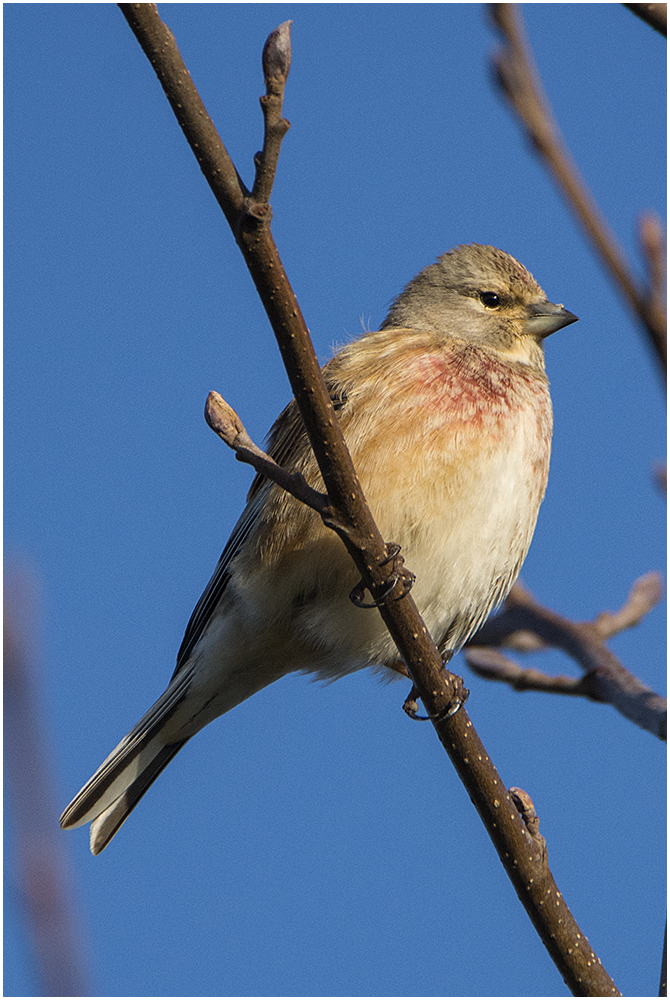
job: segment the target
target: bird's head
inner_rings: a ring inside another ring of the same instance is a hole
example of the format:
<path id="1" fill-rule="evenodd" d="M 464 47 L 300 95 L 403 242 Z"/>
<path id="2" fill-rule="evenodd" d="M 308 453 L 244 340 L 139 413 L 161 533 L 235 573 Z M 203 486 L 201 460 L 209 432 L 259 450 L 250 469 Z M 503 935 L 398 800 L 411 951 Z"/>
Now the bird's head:
<path id="1" fill-rule="evenodd" d="M 545 337 L 578 319 L 561 305 L 550 301 L 528 270 L 510 255 L 492 246 L 470 244 L 456 247 L 420 272 L 394 301 L 381 329 L 402 328 L 435 332 L 436 336 L 455 337 L 491 349 L 506 357 L 542 365 L 542 342 Z"/>

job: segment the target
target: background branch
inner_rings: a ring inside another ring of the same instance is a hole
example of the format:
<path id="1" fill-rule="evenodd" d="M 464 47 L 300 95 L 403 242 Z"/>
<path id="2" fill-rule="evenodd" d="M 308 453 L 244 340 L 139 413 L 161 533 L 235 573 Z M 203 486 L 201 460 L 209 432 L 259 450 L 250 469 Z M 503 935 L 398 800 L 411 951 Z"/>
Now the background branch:
<path id="1" fill-rule="evenodd" d="M 18 855 L 15 887 L 21 896 L 32 954 L 44 996 L 90 996 L 86 966 L 63 841 L 54 820 L 58 813 L 41 710 L 36 697 L 37 659 L 35 649 L 36 590 L 34 581 L 26 568 L 15 566 L 6 578 L 4 610 L 4 769 L 13 808 L 15 849 Z M 8 864 L 5 869 L 7 889 L 12 882 Z"/>
<path id="2" fill-rule="evenodd" d="M 381 604 L 379 609 L 429 714 L 442 721 L 433 722 L 441 740 L 482 819 L 517 892 L 546 947 L 573 994 L 599 996 L 620 995 L 593 952 L 556 887 L 544 855 L 532 841 L 518 811 L 473 728 L 464 708 L 448 718 L 443 717 L 460 695 L 461 681 L 443 669 L 441 660 L 410 595 L 401 600 Z M 226 200 L 224 211 L 242 251 L 274 331 L 329 496 L 342 522 L 351 526 L 347 532 L 338 531 L 373 596 L 383 593 L 388 575 L 381 565 L 388 551 L 369 513 L 324 383 L 306 326 L 269 231 L 270 212 L 253 212 L 239 205 L 233 184 L 233 202 Z M 223 172 L 230 175 L 230 160 L 218 136 L 208 144 L 205 155 L 199 139 L 204 112 L 171 33 L 164 27 L 153 4 L 120 4 L 121 9 L 152 64 L 173 105 L 181 109 L 185 101 L 194 105 L 192 112 L 176 114 L 209 182 Z M 217 133 L 210 122 L 204 134 Z M 545 906 L 550 897 L 555 905 Z"/>
<path id="3" fill-rule="evenodd" d="M 520 690 L 540 690 L 550 693 L 579 695 L 610 704 L 628 719 L 663 740 L 667 739 L 667 701 L 647 687 L 625 668 L 605 644 L 605 639 L 637 624 L 661 599 L 662 587 L 659 575 L 650 572 L 635 583 L 624 606 L 615 614 L 603 612 L 592 622 L 574 622 L 543 606 L 517 581 L 501 611 L 486 622 L 465 649 L 465 657 L 474 672 L 488 679 L 503 681 Z M 551 677 L 536 670 L 524 670 L 493 647 L 504 646 L 525 651 L 542 649 L 550 646 L 563 650 L 585 670 L 580 680 L 563 676 Z"/>
<path id="4" fill-rule="evenodd" d="M 658 306 L 658 273 L 666 268 L 654 261 L 648 289 L 638 285 L 626 256 L 589 190 L 572 158 L 548 103 L 525 33 L 517 4 L 501 3 L 490 5 L 493 22 L 499 31 L 504 44 L 502 49 L 491 58 L 498 84 L 523 125 L 532 147 L 545 162 L 570 207 L 622 293 L 645 327 L 664 373 L 667 369 L 667 330 L 665 309 Z M 660 241 L 656 238 L 656 254 Z"/>
<path id="5" fill-rule="evenodd" d="M 667 3 L 653 3 L 643 4 L 639 3 L 637 4 L 624 4 L 622 5 L 635 14 L 651 26 L 665 37 L 667 37 Z"/>

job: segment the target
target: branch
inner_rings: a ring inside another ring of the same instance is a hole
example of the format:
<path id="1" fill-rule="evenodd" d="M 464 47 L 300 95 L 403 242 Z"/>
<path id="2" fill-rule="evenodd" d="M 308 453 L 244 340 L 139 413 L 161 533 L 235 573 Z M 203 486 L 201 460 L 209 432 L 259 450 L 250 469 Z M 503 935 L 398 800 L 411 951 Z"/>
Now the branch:
<path id="1" fill-rule="evenodd" d="M 518 5 L 509 3 L 490 4 L 492 18 L 503 39 L 503 48 L 491 58 L 497 82 L 524 126 L 530 143 L 546 164 L 592 244 L 609 270 L 614 280 L 645 328 L 664 372 L 667 368 L 667 331 L 665 309 L 658 309 L 657 291 L 651 292 L 637 285 L 628 260 L 580 174 L 561 134 L 541 84 L 518 11 Z M 655 277 L 648 284 L 655 289 Z"/>
<path id="2" fill-rule="evenodd" d="M 667 703 L 627 670 L 605 644 L 605 640 L 627 628 L 635 626 L 661 600 L 662 588 L 659 575 L 650 572 L 635 582 L 624 606 L 616 613 L 603 612 L 592 622 L 574 622 L 539 604 L 519 582 L 515 584 L 501 612 L 487 621 L 468 645 L 464 656 L 475 673 L 490 680 L 503 681 L 518 690 L 533 690 L 566 695 L 578 695 L 610 704 L 631 721 L 665 741 L 667 732 Z M 492 647 L 505 646 L 525 651 L 542 649 L 551 646 L 563 650 L 580 664 L 584 671 L 582 679 L 548 675 L 536 670 L 523 668 Z"/>
<path id="3" fill-rule="evenodd" d="M 290 26 L 294 22 L 290 20 L 283 23 L 270 34 L 265 44 L 263 52 L 263 66 L 267 92 L 260 100 L 265 123 L 264 149 L 255 158 L 257 171 L 251 198 L 262 204 L 268 202 L 272 188 L 282 141 L 291 124 L 282 117 L 282 111 L 284 91 L 290 68 L 291 58 Z"/>
<path id="4" fill-rule="evenodd" d="M 667 323 L 666 298 L 666 279 L 667 267 L 665 234 L 662 224 L 654 212 L 644 212 L 638 221 L 638 239 L 645 262 L 647 273 L 647 288 L 645 294 L 647 313 L 652 327 L 665 335 Z"/>
<path id="5" fill-rule="evenodd" d="M 395 570 L 387 564 L 389 552 L 368 510 L 300 310 L 270 232 L 270 208 L 239 196 L 239 190 L 229 179 L 237 174 L 191 80 L 172 35 L 160 19 L 154 4 L 119 4 L 156 72 L 208 181 L 227 176 L 226 184 L 217 186 L 215 191 L 246 261 L 278 341 L 294 394 L 313 447 L 330 502 L 338 514 L 339 532 L 374 599 L 386 594 Z M 412 660 L 418 664 L 417 686 L 431 705 L 430 715 L 444 715 L 462 689 L 462 680 L 444 671 L 441 658 L 425 627 L 410 595 L 403 600 L 380 605 L 380 611 L 410 671 Z M 277 85 L 283 93 L 282 74 L 275 74 L 265 80 L 268 92 Z M 266 46 L 265 72 L 273 72 L 277 62 Z M 271 170 L 272 156 L 266 151 L 260 155 L 261 170 Z M 271 186 L 268 176 L 258 186 Z"/>
<path id="6" fill-rule="evenodd" d="M 655 572 L 649 572 L 638 578 L 633 584 L 625 602 L 618 612 L 602 612 L 594 619 L 593 624 L 601 638 L 605 640 L 623 631 L 637 626 L 662 599 L 664 590 L 660 575 Z"/>
<path id="7" fill-rule="evenodd" d="M 535 669 L 522 667 L 493 647 L 487 646 L 470 646 L 464 652 L 465 659 L 474 673 L 487 680 L 504 682 L 516 690 L 530 690 L 567 695 L 591 696 L 585 687 L 583 679 L 574 678 L 564 675 L 548 675 Z"/>
<path id="8" fill-rule="evenodd" d="M 659 990 L 658 997 L 667 997 L 667 917 L 665 929 L 662 955 L 661 970 Z"/>
<path id="9" fill-rule="evenodd" d="M 396 570 L 386 568 L 390 553 L 369 512 L 334 411 L 303 318 L 270 233 L 270 206 L 239 196 L 241 181 L 232 182 L 232 164 L 195 90 L 172 35 L 161 22 L 154 4 L 119 4 L 122 11 L 151 62 L 209 182 L 215 191 L 247 264 L 273 328 L 329 498 L 345 531 L 335 525 L 374 599 L 441 740 L 482 819 L 509 876 L 532 921 L 562 975 L 575 995 L 610 996 L 621 995 L 598 961 L 559 892 L 543 855 L 528 833 L 521 816 L 480 741 L 464 709 L 457 710 L 463 699 L 462 680 L 446 671 L 410 594 L 399 600 L 384 600 Z M 271 152 L 258 158 L 259 169 L 273 170 Z M 200 137 L 217 136 L 204 146 Z M 265 191 L 265 181 L 255 186 Z M 266 74 L 266 89 L 272 90 Z M 217 184 L 222 175 L 227 183 Z M 443 865 L 442 856 L 434 862 Z"/>
<path id="10" fill-rule="evenodd" d="M 647 4 L 622 4 L 628 9 L 664 36 L 667 37 L 667 3 L 649 3 Z"/>
<path id="11" fill-rule="evenodd" d="M 205 408 L 205 418 L 210 428 L 235 452 L 237 460 L 251 465 L 257 472 L 274 482 L 297 499 L 321 515 L 325 520 L 334 517 L 334 512 L 327 495 L 314 490 L 299 473 L 288 473 L 251 440 L 238 415 L 217 392 L 211 391 L 208 396 Z"/>
<path id="12" fill-rule="evenodd" d="M 15 567 L 6 579 L 4 621 L 4 770 L 11 802 L 16 838 L 16 872 L 5 866 L 6 881 L 15 883 L 25 915 L 28 937 L 44 996 L 91 996 L 80 927 L 75 915 L 72 887 L 62 840 L 57 834 L 53 818 L 56 814 L 50 753 L 45 736 L 42 715 L 36 694 L 36 683 L 39 666 L 34 650 L 35 614 L 35 583 L 26 569 Z"/>
<path id="13" fill-rule="evenodd" d="M 277 339 L 294 395 L 311 441 L 330 501 L 340 511 L 342 523 L 350 525 L 350 536 L 344 542 L 354 556 L 354 539 L 365 557 L 356 549 L 358 561 L 364 563 L 372 586 L 381 593 L 389 575 L 379 566 L 387 556 L 385 544 L 371 517 L 346 446 L 310 340 L 308 330 L 270 232 L 271 211 L 269 204 L 260 202 L 244 189 L 224 146 L 197 93 L 171 33 L 161 20 L 154 4 L 119 4 L 121 9 L 152 64 L 202 169 L 224 212 L 246 262 Z M 266 147 L 257 157 L 257 190 L 270 190 L 276 165 L 275 152 Z M 283 95 L 282 77 L 276 73 L 265 80 L 268 93 L 278 87 Z M 271 48 L 264 68 L 273 72 L 277 63 Z M 281 112 L 281 103 L 276 93 L 273 99 L 272 118 Z M 266 143 L 272 128 L 268 129 L 266 117 Z"/>

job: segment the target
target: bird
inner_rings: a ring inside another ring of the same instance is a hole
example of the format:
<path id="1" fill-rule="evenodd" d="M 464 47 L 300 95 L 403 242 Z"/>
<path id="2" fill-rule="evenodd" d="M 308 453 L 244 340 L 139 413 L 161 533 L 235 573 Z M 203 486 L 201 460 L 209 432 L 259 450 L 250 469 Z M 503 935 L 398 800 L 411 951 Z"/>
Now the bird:
<path id="1" fill-rule="evenodd" d="M 441 652 L 458 651 L 509 593 L 528 551 L 548 477 L 553 421 L 543 344 L 546 337 L 578 319 L 562 305 L 551 302 L 527 269 L 509 254 L 494 247 L 475 243 L 456 246 L 419 272 L 396 298 L 379 330 L 365 332 L 339 349 L 323 368 L 325 382 L 367 500 L 382 535 L 400 545 L 405 562 L 415 576 L 413 598 Z M 259 474 L 252 483 L 245 508 L 188 623 L 171 680 L 163 694 L 116 747 L 62 813 L 61 827 L 70 828 L 90 823 L 90 848 L 95 855 L 104 849 L 159 774 L 197 731 L 279 678 L 296 670 L 329 681 L 369 666 L 388 676 L 399 676 L 399 654 L 378 613 L 353 604 L 349 596 L 359 576 L 343 544 L 314 511 Z M 323 490 L 323 482 L 295 401 L 291 401 L 271 427 L 266 452 L 285 469 L 302 474 L 311 486 Z"/>

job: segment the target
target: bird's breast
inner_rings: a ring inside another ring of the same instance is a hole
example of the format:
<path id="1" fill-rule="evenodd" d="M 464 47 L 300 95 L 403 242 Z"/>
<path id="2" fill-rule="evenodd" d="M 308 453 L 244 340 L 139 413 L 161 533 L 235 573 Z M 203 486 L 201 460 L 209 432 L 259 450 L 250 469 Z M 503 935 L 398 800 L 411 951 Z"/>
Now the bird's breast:
<path id="1" fill-rule="evenodd" d="M 548 476 L 552 422 L 547 380 L 528 371 L 486 359 L 447 359 L 439 357 L 418 358 L 396 387 L 396 392 L 380 402 L 374 428 L 368 426 L 365 436 L 348 435 L 354 461 L 373 515 L 385 539 L 400 543 L 407 565 L 418 576 L 414 591 L 417 603 L 436 638 L 457 619 L 462 630 L 504 596 L 516 576 L 531 540 Z"/>
<path id="2" fill-rule="evenodd" d="M 390 492 L 406 496 L 423 492 L 427 499 L 477 501 L 471 492 L 476 482 L 494 487 L 514 479 L 520 487 L 527 477 L 546 480 L 552 432 L 552 412 L 546 376 L 525 365 L 506 362 L 468 344 L 457 349 L 410 352 L 383 387 L 370 385 L 368 395 L 358 399 L 343 429 L 368 500 L 375 496 L 377 505 Z"/>

